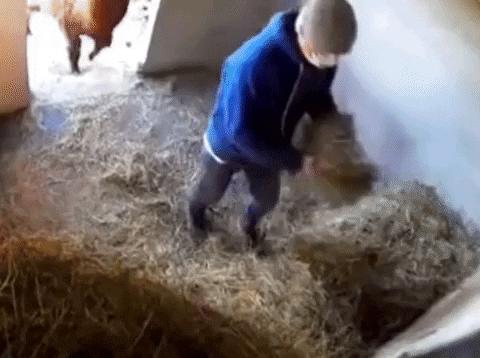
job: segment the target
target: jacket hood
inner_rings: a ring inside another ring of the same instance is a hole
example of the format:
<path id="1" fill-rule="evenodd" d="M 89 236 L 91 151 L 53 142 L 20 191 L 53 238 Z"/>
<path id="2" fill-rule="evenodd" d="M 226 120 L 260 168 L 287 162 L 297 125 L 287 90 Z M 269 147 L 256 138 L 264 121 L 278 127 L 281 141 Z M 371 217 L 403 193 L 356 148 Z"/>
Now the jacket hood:
<path id="1" fill-rule="evenodd" d="M 308 63 L 307 59 L 305 58 L 300 49 L 298 42 L 297 34 L 295 30 L 295 22 L 299 13 L 299 9 L 293 9 L 286 12 L 281 12 L 274 15 L 266 29 L 271 35 L 275 44 L 282 48 L 287 55 L 295 62 L 299 64 L 301 63 L 306 64 Z"/>

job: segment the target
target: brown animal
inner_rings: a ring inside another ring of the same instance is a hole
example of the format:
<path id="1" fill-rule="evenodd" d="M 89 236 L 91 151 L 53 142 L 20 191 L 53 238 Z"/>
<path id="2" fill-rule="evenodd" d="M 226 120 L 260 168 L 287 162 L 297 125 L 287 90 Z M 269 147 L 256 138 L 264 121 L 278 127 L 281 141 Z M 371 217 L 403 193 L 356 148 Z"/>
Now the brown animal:
<path id="1" fill-rule="evenodd" d="M 86 35 L 92 38 L 95 42 L 95 49 L 89 54 L 89 59 L 93 60 L 103 48 L 110 46 L 112 41 L 112 33 L 114 29 L 124 17 L 128 8 L 129 0 L 51 0 L 51 13 L 58 21 L 62 30 L 65 34 L 69 43 L 68 50 L 72 73 L 80 73 L 79 65 L 79 61 L 81 50 L 81 35 Z"/>

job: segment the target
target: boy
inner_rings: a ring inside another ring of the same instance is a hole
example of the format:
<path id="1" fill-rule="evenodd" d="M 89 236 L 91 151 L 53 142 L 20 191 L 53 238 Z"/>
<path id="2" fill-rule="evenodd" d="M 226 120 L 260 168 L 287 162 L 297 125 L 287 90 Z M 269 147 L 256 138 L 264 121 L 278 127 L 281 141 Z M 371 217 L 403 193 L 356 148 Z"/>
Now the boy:
<path id="1" fill-rule="evenodd" d="M 244 171 L 248 180 L 252 199 L 241 221 L 241 227 L 254 248 L 265 237 L 258 230 L 259 221 L 276 207 L 280 192 L 280 175 L 283 170 L 295 175 L 311 161 L 292 146 L 291 140 L 296 127 L 303 115 L 307 113 L 313 120 L 336 110 L 330 91 L 335 74 L 338 58 L 350 51 L 356 38 L 357 26 L 353 9 L 345 0 L 309 0 L 301 8 L 276 14 L 261 32 L 246 42 L 224 61 L 215 105 L 204 137 L 203 172 L 190 198 L 189 205 L 189 217 L 193 238 L 199 242 L 207 237 L 209 225 L 206 216 L 206 209 L 221 199 L 235 173 Z"/>

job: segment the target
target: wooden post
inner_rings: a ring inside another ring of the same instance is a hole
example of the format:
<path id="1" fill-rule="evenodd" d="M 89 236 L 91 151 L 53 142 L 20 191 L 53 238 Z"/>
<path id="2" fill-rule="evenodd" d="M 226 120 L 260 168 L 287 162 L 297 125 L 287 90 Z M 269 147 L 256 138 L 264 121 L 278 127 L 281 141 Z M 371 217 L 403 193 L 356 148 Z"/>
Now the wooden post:
<path id="1" fill-rule="evenodd" d="M 0 1 L 0 113 L 6 113 L 13 112 L 28 106 L 30 97 L 28 86 L 26 41 L 27 33 L 27 7 L 26 0 L 11 0 L 7 1 Z"/>

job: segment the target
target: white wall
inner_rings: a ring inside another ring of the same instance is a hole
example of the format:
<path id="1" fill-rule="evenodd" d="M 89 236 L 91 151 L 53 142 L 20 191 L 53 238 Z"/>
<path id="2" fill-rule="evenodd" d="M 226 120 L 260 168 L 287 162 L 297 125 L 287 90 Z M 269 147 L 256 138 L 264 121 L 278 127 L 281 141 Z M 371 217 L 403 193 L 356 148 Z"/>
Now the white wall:
<path id="1" fill-rule="evenodd" d="M 359 20 L 359 38 L 352 54 L 345 60 L 335 83 L 336 98 L 344 109 L 356 114 L 358 128 L 368 152 L 384 169 L 388 177 L 402 179 L 418 179 L 437 186 L 441 192 L 455 208 L 462 209 L 470 217 L 480 222 L 480 36 L 480 3 L 476 0 L 391 0 L 352 0 Z M 460 289 L 442 301 L 414 325 L 379 351 L 376 357 L 395 358 L 404 353 L 420 354 L 427 353 L 424 357 L 443 357 L 441 347 L 448 344 L 449 356 L 470 357 L 479 349 L 478 336 L 480 321 L 478 310 L 480 306 L 479 270 Z M 458 344 L 459 340 L 475 332 L 477 336 Z"/>
<path id="2" fill-rule="evenodd" d="M 27 25 L 26 0 L 4 0 L 0 2 L 0 113 L 6 113 L 14 111 L 28 105 L 29 98 L 29 94 L 27 82 L 26 47 L 26 31 Z"/>
<path id="3" fill-rule="evenodd" d="M 226 0 L 161 0 L 158 15 L 154 28 L 146 62 L 143 67 L 143 72 L 152 72 L 163 71 L 184 66 L 198 66 L 217 67 L 223 59 L 246 39 L 259 30 L 276 10 L 282 9 L 296 2 L 291 0 Z"/>
<path id="4" fill-rule="evenodd" d="M 436 186 L 455 208 L 462 209 L 471 217 L 480 222 L 480 51 L 480 2 L 473 0 L 403 0 L 399 1 L 371 0 L 351 0 L 359 20 L 359 38 L 352 54 L 343 64 L 335 85 L 336 98 L 345 109 L 356 114 L 360 133 L 368 152 L 384 169 L 390 178 L 407 179 L 415 178 Z"/>

